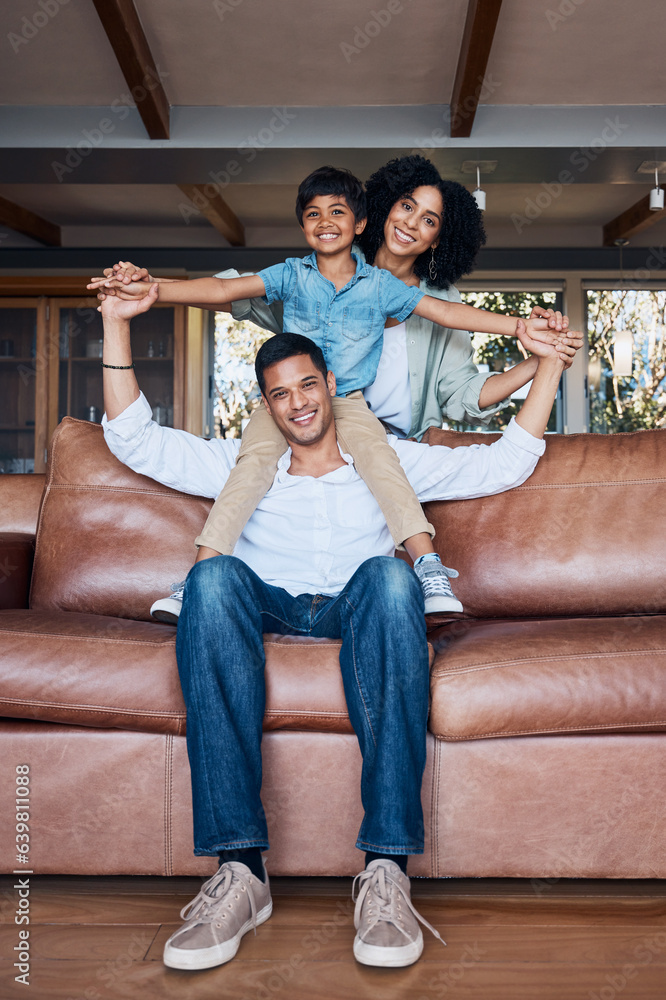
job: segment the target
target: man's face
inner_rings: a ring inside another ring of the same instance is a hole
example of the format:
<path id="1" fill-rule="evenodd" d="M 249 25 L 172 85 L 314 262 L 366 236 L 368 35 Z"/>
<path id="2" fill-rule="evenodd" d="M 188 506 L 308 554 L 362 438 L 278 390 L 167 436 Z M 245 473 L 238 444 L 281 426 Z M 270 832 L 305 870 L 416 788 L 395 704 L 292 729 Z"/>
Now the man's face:
<path id="1" fill-rule="evenodd" d="M 304 445 L 315 444 L 323 438 L 333 423 L 331 398 L 335 393 L 336 386 L 334 374 L 329 371 L 326 377 L 317 369 L 308 355 L 296 355 L 267 367 L 264 372 L 265 384 L 264 401 L 276 424 L 290 445 L 295 444 Z"/>

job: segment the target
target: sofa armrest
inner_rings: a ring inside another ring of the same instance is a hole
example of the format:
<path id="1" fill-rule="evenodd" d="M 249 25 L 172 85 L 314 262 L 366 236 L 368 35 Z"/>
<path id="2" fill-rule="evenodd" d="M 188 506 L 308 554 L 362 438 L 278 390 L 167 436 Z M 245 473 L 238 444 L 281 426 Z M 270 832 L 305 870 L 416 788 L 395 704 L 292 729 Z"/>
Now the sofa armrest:
<path id="1" fill-rule="evenodd" d="M 0 532 L 0 610 L 27 608 L 35 544 L 35 538 L 32 534 L 13 532 Z"/>

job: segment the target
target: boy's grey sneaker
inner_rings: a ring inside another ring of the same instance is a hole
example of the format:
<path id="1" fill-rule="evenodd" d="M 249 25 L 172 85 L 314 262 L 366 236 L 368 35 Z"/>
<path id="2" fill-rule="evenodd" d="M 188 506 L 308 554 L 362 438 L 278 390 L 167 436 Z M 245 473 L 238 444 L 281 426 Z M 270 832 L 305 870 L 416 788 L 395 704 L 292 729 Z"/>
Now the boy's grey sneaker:
<path id="1" fill-rule="evenodd" d="M 458 577 L 458 572 L 445 566 L 437 559 L 426 559 L 413 567 L 422 586 L 425 602 L 425 614 L 448 612 L 464 612 L 461 602 L 455 597 L 448 579 Z"/>
<path id="2" fill-rule="evenodd" d="M 177 625 L 179 616 L 182 609 L 182 605 L 185 582 L 184 580 L 171 585 L 172 594 L 168 597 L 160 599 L 153 603 L 150 610 L 151 616 L 160 622 Z"/>
<path id="3" fill-rule="evenodd" d="M 423 950 L 423 936 L 418 921 L 426 927 L 445 945 L 440 935 L 416 910 L 410 898 L 410 881 L 395 862 L 380 858 L 372 861 L 364 871 L 355 878 L 352 893 L 353 900 L 357 881 L 360 886 L 353 920 L 357 931 L 353 947 L 354 956 L 360 964 L 384 967 L 401 967 L 410 965 L 417 961 Z"/>
<path id="4" fill-rule="evenodd" d="M 228 962 L 236 955 L 243 935 L 264 922 L 272 915 L 272 903 L 268 875 L 265 883 L 256 878 L 247 866 L 238 862 L 227 862 L 222 864 L 215 875 L 204 884 L 196 897 L 182 909 L 180 914 L 185 922 L 167 941 L 164 948 L 163 963 L 172 968 L 190 970 L 210 968 Z"/>

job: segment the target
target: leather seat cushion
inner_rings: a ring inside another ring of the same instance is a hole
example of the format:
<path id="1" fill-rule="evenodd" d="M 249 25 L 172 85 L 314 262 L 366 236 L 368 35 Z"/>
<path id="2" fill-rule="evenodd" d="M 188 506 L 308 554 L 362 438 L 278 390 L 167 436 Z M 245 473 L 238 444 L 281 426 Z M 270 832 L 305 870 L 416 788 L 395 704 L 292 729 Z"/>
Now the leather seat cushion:
<path id="1" fill-rule="evenodd" d="M 175 657 L 175 629 L 170 626 L 80 613 L 17 610 L 0 612 L 0 715 L 105 728 L 109 727 L 146 732 L 182 734 L 185 730 L 185 710 Z M 267 704 L 264 729 L 290 729 L 352 733 L 339 666 L 339 640 L 265 635 Z"/>
<path id="2" fill-rule="evenodd" d="M 666 730 L 666 615 L 617 618 L 577 618 L 564 620 L 460 621 L 429 636 L 438 653 L 431 674 L 431 731 L 444 741 L 540 734 L 655 732 Z"/>

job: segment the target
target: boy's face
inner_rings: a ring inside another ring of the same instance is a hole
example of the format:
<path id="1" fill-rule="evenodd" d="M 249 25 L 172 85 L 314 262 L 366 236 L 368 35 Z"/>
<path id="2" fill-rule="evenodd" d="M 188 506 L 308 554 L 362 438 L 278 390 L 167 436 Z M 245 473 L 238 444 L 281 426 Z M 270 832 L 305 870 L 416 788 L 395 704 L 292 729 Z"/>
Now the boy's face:
<path id="1" fill-rule="evenodd" d="M 307 204 L 303 213 L 303 231 L 309 246 L 321 254 L 330 255 L 346 251 L 351 247 L 356 236 L 364 230 L 367 220 L 356 221 L 353 213 L 343 196 L 337 195 L 321 195 L 315 197 Z"/>

